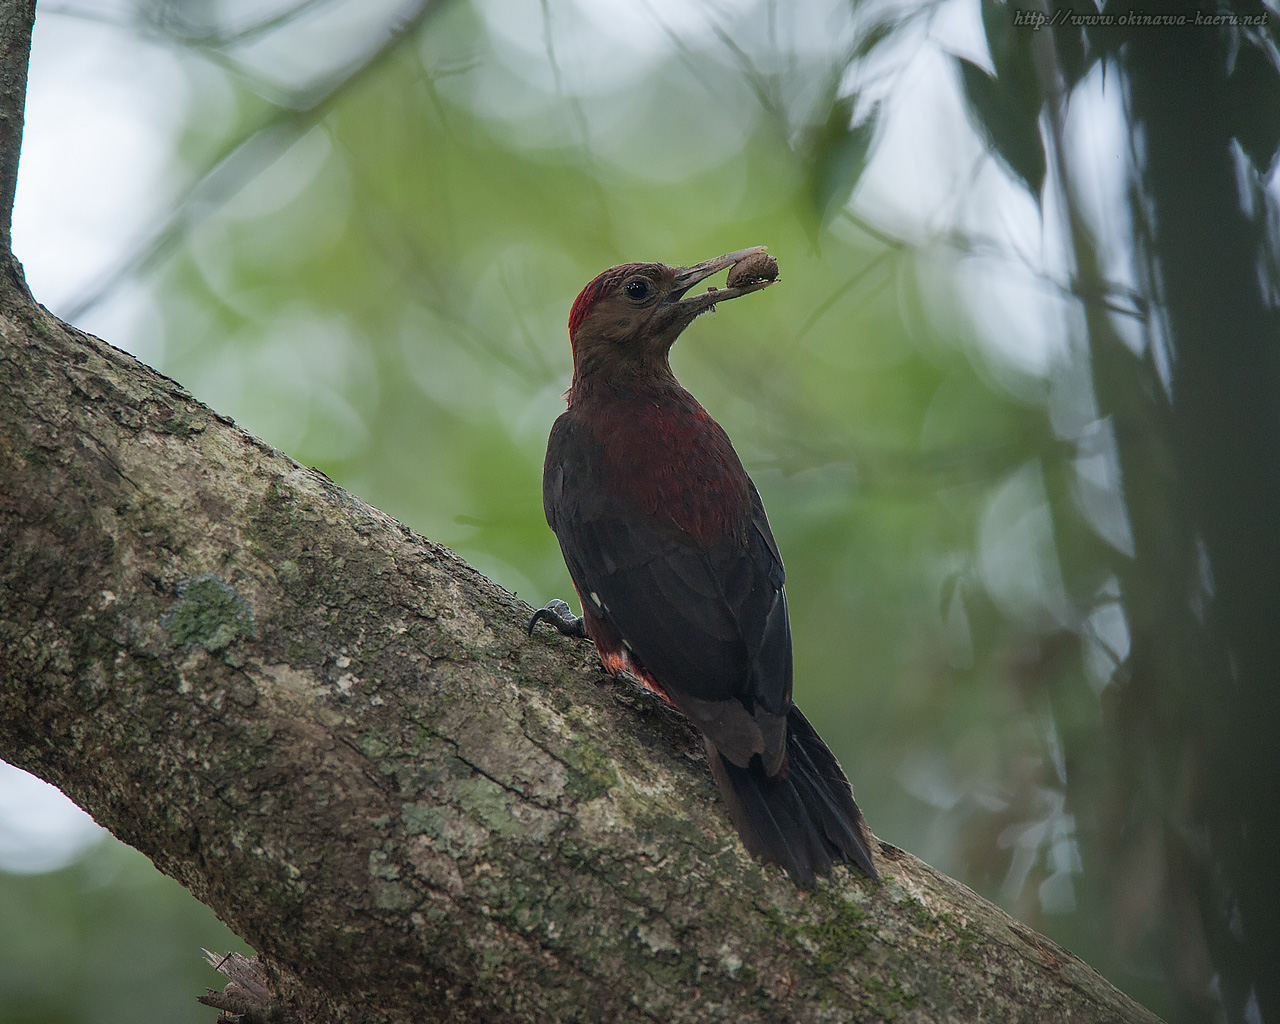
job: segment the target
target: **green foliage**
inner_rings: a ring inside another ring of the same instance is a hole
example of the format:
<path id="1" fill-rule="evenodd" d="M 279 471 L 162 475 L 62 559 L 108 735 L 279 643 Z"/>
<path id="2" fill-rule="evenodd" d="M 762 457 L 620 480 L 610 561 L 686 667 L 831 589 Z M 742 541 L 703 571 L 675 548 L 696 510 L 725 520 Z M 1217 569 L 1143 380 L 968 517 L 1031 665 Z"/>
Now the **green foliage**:
<path id="1" fill-rule="evenodd" d="M 211 1023 L 214 1013 L 194 1001 L 207 988 L 221 988 L 225 981 L 205 963 L 201 949 L 250 952 L 215 916 L 177 883 L 160 875 L 143 855 L 114 840 L 105 840 L 68 868 L 42 875 L 0 875 L 0 1019 L 11 1024 L 130 1024 L 140 1021 Z"/>
<path id="2" fill-rule="evenodd" d="M 814 235 L 829 222 L 847 203 L 867 165 L 879 120 L 879 106 L 874 107 L 861 121 L 854 122 L 855 96 L 833 101 L 827 120 L 811 134 L 807 158 L 807 187 L 809 192 Z"/>

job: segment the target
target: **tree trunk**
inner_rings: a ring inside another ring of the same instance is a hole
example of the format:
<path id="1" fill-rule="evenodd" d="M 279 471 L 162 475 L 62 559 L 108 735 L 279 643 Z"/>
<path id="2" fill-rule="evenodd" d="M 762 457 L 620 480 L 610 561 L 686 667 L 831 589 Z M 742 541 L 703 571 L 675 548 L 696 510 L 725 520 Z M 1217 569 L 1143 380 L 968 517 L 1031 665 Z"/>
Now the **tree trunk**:
<path id="1" fill-rule="evenodd" d="M 620 682 L 603 680 L 590 644 L 523 630 L 531 610 L 454 556 L 205 408 L 174 382 L 55 318 L 31 300 L 5 243 L 0 309 L 0 755 L 58 785 L 103 824 L 189 888 L 264 956 L 284 1020 L 675 1021 L 990 1020 L 1155 1021 L 1076 958 L 905 852 L 879 844 L 880 885 L 841 871 L 811 894 L 749 860 L 728 822 L 688 725 L 662 705 Z M 34 2 L 0 4 L 0 188 L 6 242 Z"/>

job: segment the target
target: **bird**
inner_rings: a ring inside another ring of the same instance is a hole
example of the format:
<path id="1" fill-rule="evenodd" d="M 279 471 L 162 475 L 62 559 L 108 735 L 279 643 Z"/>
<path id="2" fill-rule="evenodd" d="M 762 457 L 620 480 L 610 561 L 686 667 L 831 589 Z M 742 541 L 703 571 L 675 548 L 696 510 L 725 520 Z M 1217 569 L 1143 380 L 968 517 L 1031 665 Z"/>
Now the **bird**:
<path id="1" fill-rule="evenodd" d="M 877 880 L 870 832 L 837 759 L 792 700 L 792 648 L 782 560 L 760 497 L 724 430 L 677 380 L 668 361 L 672 344 L 695 319 L 725 301 L 765 289 L 777 280 L 777 263 L 760 245 L 687 266 L 634 262 L 610 268 L 588 283 L 572 305 L 568 325 L 574 368 L 566 406 L 550 432 L 542 479 L 545 517 L 559 544 L 583 612 L 579 618 L 562 599 L 534 612 L 528 631 L 544 620 L 568 636 L 590 637 L 607 672 L 636 679 L 682 713 L 700 733 L 714 780 L 746 849 L 762 863 L 780 865 L 802 889 L 844 862 Z M 696 285 L 728 267 L 726 287 L 690 294 Z"/>

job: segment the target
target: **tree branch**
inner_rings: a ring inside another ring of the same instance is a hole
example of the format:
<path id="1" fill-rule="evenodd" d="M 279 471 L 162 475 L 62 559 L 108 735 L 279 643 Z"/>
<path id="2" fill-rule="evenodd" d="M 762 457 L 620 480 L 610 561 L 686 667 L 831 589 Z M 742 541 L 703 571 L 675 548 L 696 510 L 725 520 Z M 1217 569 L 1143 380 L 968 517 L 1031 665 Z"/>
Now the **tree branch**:
<path id="1" fill-rule="evenodd" d="M 1077 959 L 906 853 L 880 844 L 881 886 L 843 872 L 811 894 L 749 860 L 726 819 L 688 725 L 659 704 L 600 676 L 591 645 L 522 632 L 530 610 L 453 555 L 218 416 L 172 381 L 53 317 L 10 281 L 0 280 L 0 696 L 0 755 L 54 783 L 210 906 L 262 954 L 288 1020 L 443 1021 L 785 1021 L 919 1019 L 1154 1021 Z M 0 92 L 1 168 L 16 166 L 21 99 Z M 3 9 L 5 82 L 20 35 L 13 2 Z"/>
<path id="2" fill-rule="evenodd" d="M 20 267 L 12 256 L 11 226 L 23 127 L 31 35 L 35 16 L 35 0 L 5 0 L 0 5 L 0 252 L 3 256 L 4 276 L 25 293 L 27 289 Z"/>

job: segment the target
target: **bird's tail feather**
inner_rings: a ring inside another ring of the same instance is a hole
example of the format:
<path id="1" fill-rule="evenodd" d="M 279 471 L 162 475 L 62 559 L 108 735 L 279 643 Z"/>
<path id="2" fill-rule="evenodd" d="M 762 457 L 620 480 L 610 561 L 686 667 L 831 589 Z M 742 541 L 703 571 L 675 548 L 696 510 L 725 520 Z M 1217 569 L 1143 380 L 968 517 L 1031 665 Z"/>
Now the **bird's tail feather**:
<path id="1" fill-rule="evenodd" d="M 735 826 L 749 851 L 764 863 L 778 863 L 802 886 L 812 889 L 817 875 L 827 875 L 834 863 L 852 863 L 874 880 L 879 877 L 871 858 L 871 836 L 839 763 L 798 708 L 792 707 L 788 716 L 787 767 L 776 777 L 767 777 L 758 756 L 744 769 L 725 759 L 710 740 L 705 741 L 713 773 Z"/>

